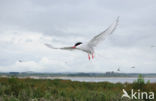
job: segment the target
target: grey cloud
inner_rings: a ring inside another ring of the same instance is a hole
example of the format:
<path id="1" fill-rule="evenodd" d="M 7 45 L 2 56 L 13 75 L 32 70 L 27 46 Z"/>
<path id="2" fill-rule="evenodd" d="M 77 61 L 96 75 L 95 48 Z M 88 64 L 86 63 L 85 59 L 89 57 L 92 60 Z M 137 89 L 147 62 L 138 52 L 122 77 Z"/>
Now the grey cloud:
<path id="1" fill-rule="evenodd" d="M 92 38 L 95 35 L 106 29 L 116 18 L 118 16 L 120 16 L 120 20 L 119 25 L 117 29 L 113 35 L 108 37 L 103 43 L 97 47 L 97 55 L 100 50 L 105 56 L 103 58 L 99 57 L 94 61 L 98 61 L 93 65 L 87 62 L 87 60 L 81 60 L 84 56 L 79 54 L 79 56 L 72 52 L 70 58 L 75 54 L 74 56 L 79 59 L 78 63 L 74 62 L 74 61 L 70 63 L 71 68 L 67 68 L 62 66 L 62 71 L 81 71 L 88 72 L 87 67 L 92 66 L 93 71 L 96 70 L 96 65 L 99 72 L 102 67 L 106 67 L 105 63 L 111 68 L 105 69 L 107 70 L 112 69 L 112 65 L 108 64 L 117 64 L 113 58 L 109 56 L 114 53 L 120 55 L 115 55 L 115 59 L 119 58 L 118 61 L 122 66 L 126 66 L 127 61 L 132 61 L 133 59 L 138 63 L 147 61 L 143 54 L 149 54 L 150 52 L 150 57 L 148 57 L 151 68 L 148 72 L 155 71 L 154 66 L 153 59 L 155 59 L 155 53 L 153 48 L 152 51 L 149 47 L 152 45 L 156 45 L 156 41 L 155 40 L 156 36 L 155 31 L 156 33 L 155 25 L 156 27 L 156 13 L 154 13 L 156 10 L 156 0 L 133 0 L 129 1 L 121 0 L 104 0 L 106 1 L 98 0 L 84 0 L 75 0 L 77 1 L 69 0 L 64 1 L 58 0 L 48 0 L 44 1 L 40 0 L 26 0 L 28 1 L 20 0 L 13 0 L 15 1 L 7 0 L 0 0 L 0 35 L 14 35 L 18 37 L 19 35 L 24 36 L 23 32 L 33 32 L 27 34 L 34 35 L 31 33 L 40 33 L 44 36 L 41 37 L 52 37 L 52 40 L 47 40 L 47 42 L 56 45 L 73 45 L 75 42 L 80 41 L 85 42 Z M 38 47 L 34 48 L 37 42 L 34 42 L 32 38 L 31 41 L 29 38 L 24 42 L 25 46 L 23 46 L 19 43 L 20 44 L 13 44 L 12 41 L 6 42 L 1 41 L 0 46 L 0 61 L 1 59 L 0 66 L 5 66 L 14 64 L 19 57 L 24 57 L 26 61 L 33 61 L 39 63 L 40 59 L 45 56 L 49 58 L 54 56 L 56 58 L 62 55 L 66 55 L 67 53 L 62 52 L 58 55 L 57 51 L 49 50 L 41 45 L 42 42 L 46 42 L 46 39 L 42 38 L 36 40 L 39 41 Z M 80 70 L 73 69 L 75 65 L 82 62 L 83 64 Z M 133 55 L 133 51 L 127 51 L 132 49 L 137 50 L 135 54 L 143 53 L 139 56 L 135 57 Z M 141 64 L 133 63 L 141 67 L 147 67 L 147 64 Z M 48 63 L 45 67 L 47 71 L 51 69 Z M 131 59 L 126 56 L 126 53 L 132 55 Z M 113 46 L 116 52 L 111 51 L 113 48 Z M 140 57 L 144 57 L 145 59 L 140 60 Z M 122 62 L 125 58 L 126 63 Z M 27 49 L 31 47 L 30 51 Z M 106 55 L 105 50 L 107 50 L 107 54 Z M 103 65 L 103 61 L 108 61 L 104 63 Z M 34 44 L 29 47 L 30 44 Z M 55 65 L 51 65 L 53 66 L 57 65 L 57 62 Z M 139 72 L 139 68 L 138 70 L 135 72 Z M 39 57 L 34 57 L 34 55 L 37 56 Z M 59 71 L 58 69 L 54 71 Z M 7 33 L 7 31 L 11 31 Z M 110 49 L 110 53 L 109 50 L 106 49 Z M 109 58 L 105 58 L 108 56 Z M 89 64 L 85 64 L 86 62 Z M 126 68 L 124 71 L 126 72 Z M 11 58 L 14 57 L 15 59 Z M 69 58 L 63 58 L 68 59 Z"/>

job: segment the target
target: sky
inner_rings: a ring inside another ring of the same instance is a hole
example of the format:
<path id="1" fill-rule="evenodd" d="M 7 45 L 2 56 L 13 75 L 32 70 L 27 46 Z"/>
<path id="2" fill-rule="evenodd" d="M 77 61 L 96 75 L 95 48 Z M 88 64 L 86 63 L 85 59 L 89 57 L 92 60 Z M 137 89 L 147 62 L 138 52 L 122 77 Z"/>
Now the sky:
<path id="1" fill-rule="evenodd" d="M 0 0 L 0 72 L 16 72 L 14 71 L 23 72 L 27 71 L 42 72 L 100 72 L 115 71 L 115 73 L 119 67 L 121 73 L 156 73 L 156 47 L 151 47 L 152 45 L 156 46 L 156 1 L 154 0 Z M 103 31 L 109 26 L 113 23 L 118 16 L 120 16 L 119 24 L 117 28 L 113 34 L 109 36 L 103 41 L 95 48 L 95 59 L 90 61 L 88 59 L 88 54 L 80 51 L 74 51 L 54 50 L 49 48 L 44 45 L 44 43 L 49 43 L 56 47 L 73 46 L 77 42 L 87 42 L 93 37 Z M 135 66 L 135 69 L 130 67 Z M 23 62 L 19 62 L 20 59 Z"/>

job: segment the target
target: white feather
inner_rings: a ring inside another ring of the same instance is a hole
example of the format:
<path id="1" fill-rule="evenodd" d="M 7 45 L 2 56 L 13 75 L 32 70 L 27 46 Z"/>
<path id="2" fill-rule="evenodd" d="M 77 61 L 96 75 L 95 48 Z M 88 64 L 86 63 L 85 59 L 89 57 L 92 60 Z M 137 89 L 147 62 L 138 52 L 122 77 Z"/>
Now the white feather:
<path id="1" fill-rule="evenodd" d="M 92 47 L 96 47 L 100 41 L 103 41 L 107 35 L 109 35 L 113 33 L 117 26 L 119 21 L 119 16 L 114 23 L 104 31 L 99 34 L 95 36 L 88 42 L 88 46 Z"/>

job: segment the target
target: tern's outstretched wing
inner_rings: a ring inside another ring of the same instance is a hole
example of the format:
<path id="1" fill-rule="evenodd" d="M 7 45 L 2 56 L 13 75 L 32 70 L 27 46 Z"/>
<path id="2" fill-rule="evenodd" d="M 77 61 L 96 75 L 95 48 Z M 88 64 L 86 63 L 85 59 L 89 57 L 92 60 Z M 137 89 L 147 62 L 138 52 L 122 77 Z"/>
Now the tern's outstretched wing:
<path id="1" fill-rule="evenodd" d="M 46 46 L 53 49 L 57 49 L 68 50 L 75 50 L 75 48 L 70 47 L 66 47 L 58 48 L 51 46 L 53 45 L 47 44 L 45 43 Z"/>
<path id="2" fill-rule="evenodd" d="M 92 38 L 88 43 L 88 44 L 90 47 L 94 47 L 98 45 L 97 44 L 101 41 L 104 40 L 106 36 L 112 34 L 114 30 L 115 30 L 117 26 L 119 21 L 119 16 L 114 23 L 104 31 Z"/>

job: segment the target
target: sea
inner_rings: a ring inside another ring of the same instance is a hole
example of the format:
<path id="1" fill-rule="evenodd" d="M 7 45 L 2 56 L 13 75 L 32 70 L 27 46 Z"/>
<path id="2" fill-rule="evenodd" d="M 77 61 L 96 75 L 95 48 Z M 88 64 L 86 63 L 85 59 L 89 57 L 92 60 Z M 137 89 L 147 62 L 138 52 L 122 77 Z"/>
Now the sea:
<path id="1" fill-rule="evenodd" d="M 31 76 L 28 78 L 39 79 L 52 79 L 50 80 L 58 79 L 69 80 L 73 81 L 86 82 L 104 82 L 119 83 L 127 83 L 125 82 L 130 83 L 132 83 L 137 80 L 137 77 L 43 77 Z M 149 81 L 151 83 L 156 83 L 156 77 L 148 77 L 144 78 L 144 81 L 147 82 Z"/>

